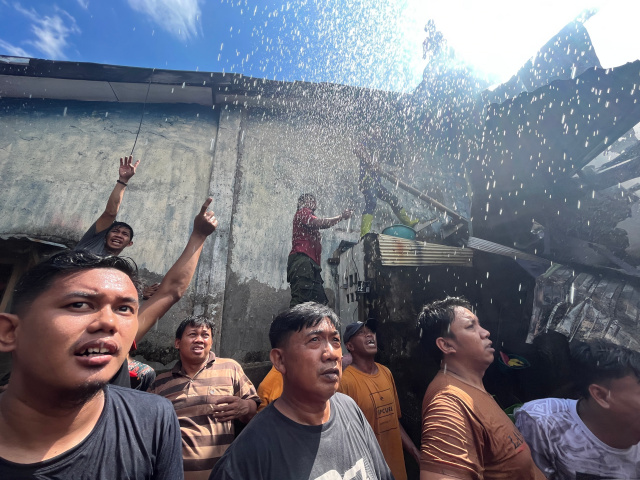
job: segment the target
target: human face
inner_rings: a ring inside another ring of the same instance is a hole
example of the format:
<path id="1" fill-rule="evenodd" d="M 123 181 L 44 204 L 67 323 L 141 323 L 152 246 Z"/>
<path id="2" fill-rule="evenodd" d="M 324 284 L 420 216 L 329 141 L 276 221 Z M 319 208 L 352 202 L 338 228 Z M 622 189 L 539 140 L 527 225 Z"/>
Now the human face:
<path id="1" fill-rule="evenodd" d="M 308 198 L 306 202 L 306 207 L 310 209 L 311 211 L 315 211 L 317 207 L 317 204 L 315 199 L 313 198 Z"/>
<path id="2" fill-rule="evenodd" d="M 17 316 L 16 340 L 12 351 L 14 370 L 23 380 L 32 384 L 67 391 L 79 390 L 84 387 L 106 384 L 120 368 L 133 342 L 138 326 L 138 296 L 135 286 L 127 275 L 119 270 L 107 268 L 98 268 L 67 274 L 56 278 L 50 287 L 42 293 Z"/>
<path id="3" fill-rule="evenodd" d="M 609 391 L 607 398 L 610 408 L 611 414 L 618 418 L 620 423 L 631 429 L 631 433 L 634 438 L 633 442 L 635 444 L 640 442 L 640 417 L 637 412 L 640 411 L 640 379 L 632 374 L 621 378 L 611 380 L 609 384 Z"/>
<path id="4" fill-rule="evenodd" d="M 485 363 L 487 367 L 494 361 L 494 350 L 492 347 L 492 343 L 489 339 L 490 333 L 489 331 L 481 327 L 477 316 L 467 309 L 462 307 L 455 307 L 455 317 L 450 327 L 451 337 L 447 337 L 446 341 L 451 344 L 454 348 L 456 358 L 466 363 L 468 362 L 470 366 Z"/>
<path id="5" fill-rule="evenodd" d="M 348 349 L 354 357 L 367 357 L 374 356 L 377 352 L 377 340 L 376 333 L 374 332 L 365 325 L 360 328 L 347 342 Z"/>
<path id="6" fill-rule="evenodd" d="M 302 329 L 301 331 L 292 333 L 282 349 L 280 349 L 284 368 L 283 374 L 286 390 L 295 396 L 307 400 L 325 402 L 337 391 L 342 372 L 342 352 L 339 332 L 329 319 L 325 317 L 318 325 Z"/>
<path id="7" fill-rule="evenodd" d="M 179 350 L 181 362 L 191 364 L 201 364 L 207 361 L 212 345 L 212 337 L 210 329 L 206 325 L 197 327 L 191 326 L 187 326 L 184 331 L 181 339 L 175 339 L 175 347 Z"/>
<path id="8" fill-rule="evenodd" d="M 106 248 L 111 252 L 117 255 L 125 248 L 132 245 L 131 238 L 131 233 L 129 229 L 123 226 L 116 226 L 110 230 L 107 234 L 106 239 Z"/>

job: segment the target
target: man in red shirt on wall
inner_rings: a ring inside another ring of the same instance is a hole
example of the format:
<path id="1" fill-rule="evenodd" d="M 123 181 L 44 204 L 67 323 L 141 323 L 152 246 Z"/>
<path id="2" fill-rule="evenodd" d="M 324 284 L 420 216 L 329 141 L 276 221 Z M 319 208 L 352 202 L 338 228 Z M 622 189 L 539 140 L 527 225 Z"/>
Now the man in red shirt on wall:
<path id="1" fill-rule="evenodd" d="M 327 305 L 328 301 L 324 291 L 320 265 L 321 259 L 321 240 L 320 229 L 326 229 L 352 216 L 352 210 L 344 210 L 340 216 L 325 218 L 318 218 L 314 214 L 317 205 L 314 195 L 306 193 L 300 196 L 298 200 L 297 210 L 293 220 L 292 249 L 288 257 L 287 274 L 287 279 L 291 287 L 291 297 L 290 307 L 306 302 L 311 301 Z"/>

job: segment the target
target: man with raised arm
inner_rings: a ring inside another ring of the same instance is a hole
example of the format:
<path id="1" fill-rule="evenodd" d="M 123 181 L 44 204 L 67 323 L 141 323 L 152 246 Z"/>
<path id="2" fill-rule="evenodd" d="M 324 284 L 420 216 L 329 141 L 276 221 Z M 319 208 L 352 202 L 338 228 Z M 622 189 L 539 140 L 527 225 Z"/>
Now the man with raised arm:
<path id="1" fill-rule="evenodd" d="M 0 479 L 89 479 L 170 480 L 183 479 L 178 421 L 170 401 L 147 393 L 107 384 L 123 363 L 138 328 L 139 295 L 136 265 L 128 259 L 112 256 L 103 257 L 89 252 L 66 250 L 41 263 L 25 274 L 16 287 L 10 313 L 0 313 L 0 351 L 12 354 L 12 376 L 7 388 L 0 396 Z"/>
<path id="2" fill-rule="evenodd" d="M 327 305 L 328 300 L 324 291 L 320 265 L 322 247 L 320 229 L 330 228 L 343 220 L 351 217 L 352 211 L 346 210 L 336 217 L 320 218 L 314 215 L 317 205 L 315 197 L 309 193 L 301 195 L 298 199 L 297 210 L 293 218 L 292 241 L 292 249 L 288 257 L 287 270 L 287 279 L 291 287 L 291 296 L 290 307 L 306 302 L 311 301 Z"/>
<path id="3" fill-rule="evenodd" d="M 374 126 L 369 129 L 369 134 L 355 147 L 354 152 L 359 161 L 359 188 L 365 197 L 365 206 L 363 210 L 361 222 L 361 237 L 370 232 L 378 199 L 388 203 L 394 213 L 403 225 L 414 227 L 420 221 L 412 218 L 400 204 L 399 199 L 382 185 L 380 177 L 380 166 L 379 162 L 380 150 L 384 150 L 385 145 L 380 127 Z"/>
<path id="4" fill-rule="evenodd" d="M 206 238 L 214 232 L 217 227 L 218 222 L 212 211 L 206 211 L 213 200 L 209 197 L 202 206 L 200 211 L 194 220 L 192 232 L 183 252 L 175 263 L 169 270 L 160 284 L 156 293 L 141 305 L 138 317 L 138 328 L 134 341 L 139 342 L 144 336 L 173 305 L 180 300 L 186 291 L 195 272 Z M 112 383 L 125 386 L 130 384 L 128 368 L 128 364 L 126 360 L 116 376 L 112 379 Z"/>
<path id="5" fill-rule="evenodd" d="M 119 177 L 109 197 L 105 210 L 79 241 L 73 250 L 85 250 L 100 255 L 119 255 L 127 247 L 133 245 L 133 230 L 131 226 L 123 222 L 115 222 L 129 180 L 133 177 L 140 162 L 139 159 L 134 165 L 132 156 L 128 157 L 120 158 Z"/>

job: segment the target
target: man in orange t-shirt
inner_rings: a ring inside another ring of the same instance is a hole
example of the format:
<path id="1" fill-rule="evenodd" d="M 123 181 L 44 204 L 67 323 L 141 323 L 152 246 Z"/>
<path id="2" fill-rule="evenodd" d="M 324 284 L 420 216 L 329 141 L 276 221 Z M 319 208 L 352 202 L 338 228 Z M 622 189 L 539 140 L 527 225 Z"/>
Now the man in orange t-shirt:
<path id="1" fill-rule="evenodd" d="M 494 352 L 488 331 L 481 327 L 468 302 L 461 298 L 449 297 L 425 306 L 418 318 L 422 345 L 440 361 L 442 369 L 430 384 L 423 400 L 421 453 L 420 460 L 420 480 L 449 480 L 454 479 L 477 480 L 545 480 L 545 476 L 533 462 L 531 452 L 522 435 L 484 387 L 482 379 L 487 368 L 494 361 Z"/>
<path id="2" fill-rule="evenodd" d="M 403 448 L 419 463 L 419 451 L 404 430 L 399 421 L 401 414 L 395 383 L 392 375 L 388 368 L 373 361 L 377 351 L 377 335 L 363 322 L 354 322 L 346 327 L 344 336 L 345 346 L 352 356 L 352 365 L 344 371 L 338 391 L 351 397 L 361 409 L 375 434 L 385 459 L 396 480 L 406 480 L 407 476 L 404 459 Z"/>

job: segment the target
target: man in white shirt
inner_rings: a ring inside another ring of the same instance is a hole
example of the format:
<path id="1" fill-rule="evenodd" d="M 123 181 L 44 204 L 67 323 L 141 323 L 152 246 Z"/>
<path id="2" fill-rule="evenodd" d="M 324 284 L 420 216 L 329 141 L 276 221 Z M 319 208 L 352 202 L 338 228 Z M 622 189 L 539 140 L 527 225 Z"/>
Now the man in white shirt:
<path id="1" fill-rule="evenodd" d="M 516 424 L 531 449 L 533 458 L 537 465 L 549 479 L 595 480 L 600 479 L 640 479 L 640 357 L 640 353 L 600 340 L 572 346 L 572 357 L 575 364 L 576 381 L 580 392 L 580 400 L 549 398 L 528 402 L 516 412 Z"/>

